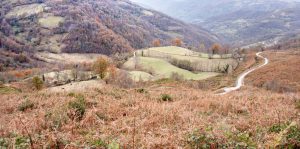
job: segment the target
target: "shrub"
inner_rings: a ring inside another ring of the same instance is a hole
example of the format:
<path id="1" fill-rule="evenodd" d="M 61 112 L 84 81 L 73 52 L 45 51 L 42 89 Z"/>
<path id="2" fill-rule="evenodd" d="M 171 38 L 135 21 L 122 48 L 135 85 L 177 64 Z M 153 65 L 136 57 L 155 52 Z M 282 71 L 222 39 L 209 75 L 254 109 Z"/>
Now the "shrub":
<path id="1" fill-rule="evenodd" d="M 17 93 L 21 92 L 21 90 L 11 87 L 5 86 L 1 86 L 0 84 L 0 94 L 4 94 Z"/>
<path id="2" fill-rule="evenodd" d="M 186 141 L 188 146 L 191 148 L 197 149 L 202 148 L 200 149 L 205 149 L 216 148 L 218 143 L 217 143 L 216 139 L 212 136 L 205 133 L 206 132 L 197 131 L 199 130 L 195 131 L 190 134 L 188 134 L 187 141 Z"/>
<path id="3" fill-rule="evenodd" d="M 139 93 L 147 93 L 146 89 L 142 88 L 135 90 Z"/>
<path id="4" fill-rule="evenodd" d="M 98 139 L 96 140 L 95 140 L 91 143 L 92 147 L 99 148 L 104 147 L 102 148 L 107 148 L 108 144 L 104 141 L 102 139 Z"/>
<path id="5" fill-rule="evenodd" d="M 44 83 L 42 79 L 36 76 L 34 78 L 33 76 L 32 83 L 35 89 L 40 90 L 42 89 Z"/>
<path id="6" fill-rule="evenodd" d="M 27 99 L 19 105 L 18 108 L 19 111 L 27 111 L 25 110 L 30 109 L 34 107 L 34 103 L 31 101 Z"/>
<path id="7" fill-rule="evenodd" d="M 63 126 L 63 124 L 66 124 L 68 119 L 68 117 L 67 112 L 64 111 L 67 111 L 66 107 L 59 107 L 61 108 L 55 108 L 50 110 L 52 111 L 47 111 L 47 113 L 45 115 L 45 119 L 47 123 L 47 126 L 53 130 L 57 130 Z"/>
<path id="8" fill-rule="evenodd" d="M 4 87 L 4 80 L 3 82 L 0 78 L 0 88 L 3 87 Z"/>
<path id="9" fill-rule="evenodd" d="M 104 79 L 106 75 L 110 64 L 109 65 L 108 59 L 104 57 L 101 57 L 97 59 L 93 66 L 94 72 L 98 74 L 99 74 L 101 79 Z"/>
<path id="10" fill-rule="evenodd" d="M 164 101 L 172 101 L 173 100 L 171 96 L 168 94 L 162 94 L 161 96 L 161 100 Z"/>
<path id="11" fill-rule="evenodd" d="M 131 88 L 136 86 L 136 83 L 134 81 L 126 71 L 123 71 L 122 70 L 118 71 L 114 76 L 115 77 L 111 76 L 105 80 L 107 81 L 105 82 L 116 85 L 121 88 Z"/>
<path id="12" fill-rule="evenodd" d="M 188 85 L 192 87 L 193 88 L 204 90 L 207 90 L 212 87 L 213 84 L 207 81 L 188 81 Z"/>
<path id="13" fill-rule="evenodd" d="M 29 62 L 29 58 L 28 60 L 27 56 L 23 55 L 25 54 L 21 54 L 16 56 L 15 55 L 14 60 L 20 63 L 28 63 Z"/>
<path id="14" fill-rule="evenodd" d="M 176 72 L 172 72 L 171 77 L 170 75 L 170 79 L 177 81 L 183 81 L 184 80 L 184 76 L 179 74 Z"/>
<path id="15" fill-rule="evenodd" d="M 4 64 L 0 64 L 0 72 L 4 71 Z"/>
<path id="16" fill-rule="evenodd" d="M 176 38 L 172 40 L 172 44 L 175 46 L 181 47 L 183 43 L 183 42 L 180 38 Z"/>
<path id="17" fill-rule="evenodd" d="M 109 120 L 109 117 L 105 115 L 105 114 L 100 112 L 96 112 L 96 116 L 100 119 L 105 121 Z"/>
<path id="18" fill-rule="evenodd" d="M 15 148 L 19 149 L 23 149 L 28 148 L 30 143 L 29 138 L 28 138 L 21 136 L 17 136 L 15 140 Z"/>
<path id="19" fill-rule="evenodd" d="M 253 140 L 250 134 L 251 133 L 249 133 L 245 131 L 246 132 L 242 132 L 234 133 L 228 132 L 226 135 L 228 140 L 227 141 L 223 146 L 227 148 L 229 147 L 240 148 L 258 148 L 255 146 L 257 146 L 255 142 Z"/>
<path id="20" fill-rule="evenodd" d="M 297 107 L 295 108 L 300 110 L 300 100 L 298 101 L 296 101 L 295 106 Z"/>
<path id="21" fill-rule="evenodd" d="M 251 148 L 255 148 L 256 146 L 255 142 L 252 139 L 249 133 L 247 132 L 244 132 L 237 134 L 235 139 L 237 142 L 237 144 L 235 146 L 238 148 L 245 148 L 243 147 Z"/>
<path id="22" fill-rule="evenodd" d="M 216 43 L 212 45 L 211 50 L 213 54 L 219 54 L 221 49 L 222 49 L 220 44 Z"/>
<path id="23" fill-rule="evenodd" d="M 263 86 L 266 90 L 270 90 L 270 91 L 282 93 L 289 92 L 294 92 L 294 89 L 290 87 L 285 85 L 279 81 L 277 80 L 271 80 L 273 81 L 269 81 L 263 84 Z"/>
<path id="24" fill-rule="evenodd" d="M 76 94 L 72 92 L 67 94 L 69 95 L 67 96 L 71 97 L 75 97 L 76 95 Z"/>
<path id="25" fill-rule="evenodd" d="M 289 130 L 286 137 L 289 145 L 294 146 L 296 148 L 300 147 L 300 128 L 297 126 L 291 126 Z"/>
<path id="26" fill-rule="evenodd" d="M 75 120 L 81 120 L 83 117 L 85 113 L 86 106 L 86 102 L 84 96 L 82 95 L 76 95 L 76 100 L 74 101 L 70 101 L 68 105 L 69 109 L 73 110 L 68 114 L 68 115 L 70 119 Z"/>
<path id="27" fill-rule="evenodd" d="M 120 149 L 120 144 L 116 141 L 114 140 L 110 142 L 107 146 L 108 149 Z"/>
<path id="28" fill-rule="evenodd" d="M 300 130 L 299 126 L 295 125 L 297 126 L 291 126 L 288 130 L 288 132 L 287 132 L 282 140 L 281 144 L 277 147 L 280 148 L 289 148 L 293 149 L 300 148 Z"/>
<path id="29" fill-rule="evenodd" d="M 183 69 L 191 71 L 194 71 L 194 69 L 191 62 L 188 60 L 184 60 L 172 59 L 170 62 L 171 64 Z"/>
<path id="30" fill-rule="evenodd" d="M 120 149 L 120 147 L 119 143 L 116 142 L 118 141 L 113 140 L 107 141 L 111 143 L 107 143 L 101 139 L 96 139 L 98 140 L 95 140 L 91 143 L 92 147 L 98 148 L 102 148 L 115 149 Z"/>
<path id="31" fill-rule="evenodd" d="M 272 125 L 269 129 L 269 132 L 278 133 L 282 131 L 287 128 L 287 125 L 285 124 L 276 124 Z"/>
<path id="32" fill-rule="evenodd" d="M 0 83 L 3 84 L 7 82 L 7 75 L 5 75 L 5 74 L 0 72 Z"/>
<path id="33" fill-rule="evenodd" d="M 117 53 L 111 56 L 111 59 L 112 57 L 114 63 L 117 68 L 121 68 L 123 65 L 132 55 L 131 55 L 127 53 Z"/>
<path id="34" fill-rule="evenodd" d="M 8 148 L 9 144 L 7 140 L 3 138 L 0 137 L 0 148 L 5 148 L 3 149 Z"/>
<path id="35" fill-rule="evenodd" d="M 158 47 L 161 46 L 161 42 L 160 39 L 155 39 L 152 43 L 152 44 L 154 47 Z"/>

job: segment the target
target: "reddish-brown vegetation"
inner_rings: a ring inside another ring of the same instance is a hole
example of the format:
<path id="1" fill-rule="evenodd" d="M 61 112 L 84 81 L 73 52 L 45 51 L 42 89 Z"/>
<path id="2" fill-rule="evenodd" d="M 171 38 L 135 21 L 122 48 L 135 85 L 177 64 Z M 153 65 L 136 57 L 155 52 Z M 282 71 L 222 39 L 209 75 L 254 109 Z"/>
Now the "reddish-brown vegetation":
<path id="1" fill-rule="evenodd" d="M 222 48 L 220 44 L 219 44 L 216 43 L 212 45 L 211 50 L 213 54 L 219 54 L 220 53 Z"/>
<path id="2" fill-rule="evenodd" d="M 99 74 L 100 78 L 103 79 L 107 74 L 109 67 L 110 66 L 109 61 L 108 59 L 104 57 L 101 57 L 97 59 L 94 63 L 93 68 L 95 73 Z"/>
<path id="3" fill-rule="evenodd" d="M 159 39 L 155 39 L 152 44 L 154 47 L 158 47 L 161 46 L 161 41 Z"/>
<path id="4" fill-rule="evenodd" d="M 114 142 L 118 144 L 122 147 L 131 148 L 135 147 L 144 148 L 168 148 L 189 147 L 197 142 L 190 137 L 200 137 L 193 133 L 199 131 L 204 135 L 208 134 L 214 138 L 212 143 L 218 146 L 227 145 L 231 142 L 233 146 L 238 143 L 246 146 L 263 147 L 273 147 L 268 142 L 276 141 L 276 135 L 268 131 L 271 126 L 278 124 L 295 121 L 299 124 L 298 112 L 295 106 L 295 100 L 300 97 L 296 95 L 291 95 L 277 94 L 252 88 L 246 88 L 239 92 L 224 96 L 216 96 L 209 92 L 205 92 L 194 89 L 181 87 L 177 84 L 170 84 L 166 86 L 144 88 L 143 91 L 127 90 L 122 90 L 107 86 L 102 89 L 91 90 L 81 95 L 75 93 L 65 94 L 54 94 L 42 92 L 34 93 L 8 94 L 0 97 L 0 110 L 2 114 L 0 118 L 0 136 L 6 140 L 10 146 L 14 143 L 13 139 L 22 137 L 25 138 L 31 137 L 33 147 L 40 148 L 44 144 L 50 147 L 55 145 L 59 148 L 80 148 L 84 146 L 94 146 L 97 141 L 101 140 L 104 144 L 97 147 Z M 29 99 L 32 106 L 24 111 L 18 111 L 18 106 Z M 81 111 L 81 120 L 73 120 L 70 114 L 75 111 Z M 162 95 L 168 95 L 173 101 L 161 101 Z M 229 134 L 242 137 L 242 138 L 231 138 Z M 245 134 L 248 136 L 246 140 L 242 139 Z M 77 104 L 72 104 L 78 100 Z"/>
<path id="5" fill-rule="evenodd" d="M 180 35 L 185 43 L 189 46 L 195 46 L 196 41 L 202 41 L 208 46 L 215 42 L 209 32 L 195 26 L 186 24 L 171 18 L 163 14 L 149 10 L 154 15 L 149 15 L 145 14 L 146 9 L 140 7 L 125 0 L 120 2 L 108 0 L 95 1 L 91 0 L 81 1 L 70 1 L 30 0 L 20 0 L 16 1 L 1 1 L 0 30 L 0 47 L 4 49 L 16 52 L 40 50 L 41 51 L 51 51 L 52 42 L 48 40 L 54 36 L 62 36 L 64 37 L 57 41 L 60 45 L 64 44 L 60 50 L 73 53 L 100 53 L 108 55 L 126 52 L 136 49 L 152 46 L 153 40 L 158 39 L 165 41 L 169 40 L 173 38 L 169 33 L 175 33 Z M 26 17 L 22 16 L 10 18 L 5 16 L 15 7 L 42 2 L 48 9 L 43 12 Z M 45 13 L 60 17 L 64 19 L 57 27 L 46 30 L 39 25 L 39 19 L 43 17 Z M 164 41 L 163 45 L 170 44 Z M 170 30 L 171 25 L 174 29 Z"/>
<path id="6" fill-rule="evenodd" d="M 180 38 L 176 38 L 172 40 L 172 45 L 180 47 L 182 46 L 183 42 Z"/>
<path id="7" fill-rule="evenodd" d="M 250 75 L 248 79 L 246 79 L 249 84 L 253 84 L 255 86 L 262 87 L 266 89 L 278 92 L 293 92 L 300 91 L 300 57 L 299 59 L 300 54 L 299 50 L 289 50 L 285 51 L 269 51 L 265 52 L 266 57 L 268 57 L 270 61 L 270 64 L 266 66 L 262 69 L 257 70 L 257 71 Z"/>

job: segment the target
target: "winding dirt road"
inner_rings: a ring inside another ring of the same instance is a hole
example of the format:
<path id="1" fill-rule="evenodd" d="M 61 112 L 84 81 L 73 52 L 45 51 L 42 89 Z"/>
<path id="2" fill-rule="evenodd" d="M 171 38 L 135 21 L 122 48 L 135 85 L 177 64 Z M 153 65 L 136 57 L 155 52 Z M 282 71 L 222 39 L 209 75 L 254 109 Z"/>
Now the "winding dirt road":
<path id="1" fill-rule="evenodd" d="M 256 67 L 250 69 L 241 74 L 238 78 L 236 82 L 236 86 L 234 87 L 229 87 L 223 88 L 224 92 L 219 94 L 220 95 L 224 95 L 236 90 L 240 89 L 244 84 L 244 80 L 247 75 L 256 70 L 268 64 L 269 62 L 270 61 L 266 58 L 260 55 L 261 53 L 262 55 L 262 52 L 258 52 L 257 54 L 256 52 L 256 56 L 260 58 L 264 59 L 264 64 L 262 64 Z"/>

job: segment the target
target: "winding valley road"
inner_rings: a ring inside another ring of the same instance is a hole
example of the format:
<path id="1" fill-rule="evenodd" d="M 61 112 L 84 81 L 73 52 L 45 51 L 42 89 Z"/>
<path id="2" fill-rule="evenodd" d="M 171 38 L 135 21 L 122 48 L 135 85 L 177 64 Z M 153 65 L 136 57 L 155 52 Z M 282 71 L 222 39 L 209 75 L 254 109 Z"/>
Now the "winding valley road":
<path id="1" fill-rule="evenodd" d="M 268 64 L 269 62 L 270 61 L 266 58 L 262 56 L 261 57 L 262 52 L 258 52 L 257 54 L 256 52 L 256 56 L 260 58 L 264 59 L 264 64 L 262 64 L 258 66 L 248 70 L 241 74 L 238 78 L 236 82 L 236 86 L 234 87 L 229 87 L 223 88 L 224 92 L 219 94 L 220 95 L 224 95 L 236 90 L 240 89 L 243 86 L 245 77 L 252 72 Z"/>

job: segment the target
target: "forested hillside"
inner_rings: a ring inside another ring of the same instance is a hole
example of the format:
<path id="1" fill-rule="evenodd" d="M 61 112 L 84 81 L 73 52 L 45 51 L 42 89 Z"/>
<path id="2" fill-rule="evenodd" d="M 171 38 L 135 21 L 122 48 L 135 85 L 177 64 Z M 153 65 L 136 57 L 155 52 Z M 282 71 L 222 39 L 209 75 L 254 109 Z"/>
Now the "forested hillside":
<path id="1" fill-rule="evenodd" d="M 17 53 L 24 52 L 28 52 L 47 51 L 55 53 L 67 52 L 70 53 L 99 53 L 107 55 L 131 51 L 135 49 L 144 48 L 152 45 L 153 40 L 159 39 L 163 45 L 170 44 L 173 39 L 179 38 L 185 42 L 186 46 L 199 46 L 200 42 L 209 46 L 213 43 L 218 41 L 218 38 L 206 31 L 171 18 L 163 14 L 145 9 L 125 0 L 101 0 L 97 1 L 91 0 L 5 0 L 0 2 L 1 8 L 0 44 L 3 49 L 9 50 Z"/>

